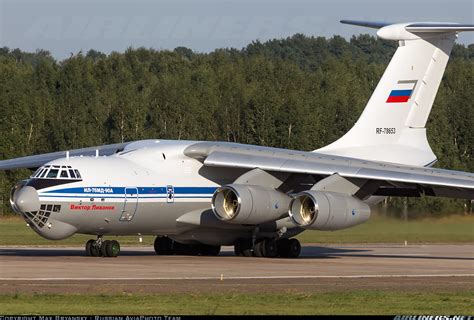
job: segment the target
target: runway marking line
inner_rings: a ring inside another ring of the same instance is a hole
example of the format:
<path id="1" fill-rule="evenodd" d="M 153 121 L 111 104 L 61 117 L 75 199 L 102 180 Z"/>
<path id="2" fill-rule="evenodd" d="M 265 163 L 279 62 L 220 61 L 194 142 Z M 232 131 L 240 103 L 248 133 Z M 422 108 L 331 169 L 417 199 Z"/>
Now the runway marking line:
<path id="1" fill-rule="evenodd" d="M 335 279 L 339 278 L 344 279 L 373 278 L 406 278 L 429 277 L 474 277 L 474 274 L 417 274 L 413 275 L 345 275 L 333 276 L 329 275 L 311 276 L 312 275 L 304 276 L 229 276 L 223 276 L 223 280 L 246 280 L 269 279 Z M 112 277 L 104 278 L 94 277 L 84 277 L 70 278 L 62 277 L 54 278 L 0 278 L 0 281 L 80 281 L 103 280 L 126 280 L 130 281 L 151 280 L 221 280 L 221 275 L 213 277 L 126 277 L 122 278 Z"/>

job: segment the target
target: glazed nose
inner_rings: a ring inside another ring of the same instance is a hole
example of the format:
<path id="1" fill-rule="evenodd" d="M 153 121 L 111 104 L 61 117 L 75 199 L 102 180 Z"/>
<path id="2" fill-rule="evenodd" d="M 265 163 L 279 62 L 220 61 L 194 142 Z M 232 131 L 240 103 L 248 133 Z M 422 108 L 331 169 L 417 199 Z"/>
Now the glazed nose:
<path id="1" fill-rule="evenodd" d="M 19 211 L 24 212 L 31 212 L 38 211 L 40 206 L 39 202 L 39 198 L 37 190 L 30 186 L 25 186 L 19 189 L 18 189 L 13 193 L 12 198 L 12 207 L 16 207 Z"/>

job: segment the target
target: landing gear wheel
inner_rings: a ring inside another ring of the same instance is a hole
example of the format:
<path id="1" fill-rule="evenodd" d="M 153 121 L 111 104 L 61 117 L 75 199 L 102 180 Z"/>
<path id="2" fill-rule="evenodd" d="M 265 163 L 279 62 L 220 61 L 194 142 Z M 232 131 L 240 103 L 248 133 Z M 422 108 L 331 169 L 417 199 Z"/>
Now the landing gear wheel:
<path id="1" fill-rule="evenodd" d="M 102 257 L 107 257 L 109 256 L 107 250 L 107 245 L 108 245 L 110 241 L 108 240 L 104 240 L 106 241 L 102 241 L 102 243 L 100 247 L 100 252 Z"/>
<path id="2" fill-rule="evenodd" d="M 173 253 L 176 255 L 184 255 L 188 256 L 197 255 L 197 253 L 196 246 L 192 245 L 185 244 L 178 242 L 174 241 L 173 244 Z"/>
<path id="3" fill-rule="evenodd" d="M 215 256 L 219 255 L 221 248 L 221 246 L 217 246 L 209 245 L 202 244 L 200 247 L 200 253 L 204 256 Z"/>
<path id="4" fill-rule="evenodd" d="M 110 240 L 112 241 L 104 241 L 106 242 L 102 244 L 102 248 L 106 247 L 105 248 L 106 256 L 111 257 L 117 257 L 120 252 L 120 246 L 119 242 L 115 240 Z M 102 251 L 104 252 L 103 248 Z"/>
<path id="5" fill-rule="evenodd" d="M 91 256 L 96 257 L 100 257 L 101 255 L 100 246 L 99 248 L 97 240 L 93 240 L 92 245 L 91 243 L 90 253 L 91 251 Z"/>
<path id="6" fill-rule="evenodd" d="M 87 241 L 85 247 L 86 255 L 89 256 L 93 256 L 92 251 L 92 247 L 95 240 L 91 239 Z"/>
<path id="7" fill-rule="evenodd" d="M 296 258 L 300 255 L 301 251 L 301 246 L 300 242 L 296 239 L 290 239 L 289 242 L 288 257 L 291 258 Z"/>
<path id="8" fill-rule="evenodd" d="M 262 241 L 255 243 L 255 244 L 253 248 L 253 253 L 255 257 L 264 257 L 264 242 L 266 241 Z"/>
<path id="9" fill-rule="evenodd" d="M 202 245 L 186 245 L 189 246 L 190 254 L 191 255 L 195 256 L 204 255 L 202 251 Z"/>
<path id="10" fill-rule="evenodd" d="M 235 256 L 243 256 L 243 251 L 244 251 L 246 247 L 245 244 L 245 240 L 243 239 L 239 239 L 235 242 L 234 246 L 234 250 Z"/>
<path id="11" fill-rule="evenodd" d="M 172 249 L 173 255 L 184 255 L 185 253 L 185 251 L 182 244 L 178 242 L 174 241 L 173 240 Z"/>
<path id="12" fill-rule="evenodd" d="M 273 258 L 277 257 L 278 255 L 277 243 L 276 242 L 274 239 L 268 238 L 270 239 L 266 239 L 262 242 L 261 243 L 262 252 L 264 257 Z"/>
<path id="13" fill-rule="evenodd" d="M 87 256 L 100 257 L 100 256 L 105 257 L 117 257 L 120 251 L 120 246 L 117 240 L 108 240 L 102 241 L 102 237 L 99 237 L 96 241 L 91 239 L 87 241 L 85 247 Z"/>
<path id="14" fill-rule="evenodd" d="M 251 239 L 239 238 L 236 242 L 234 246 L 234 251 L 236 256 L 244 256 L 249 257 L 253 256 L 252 247 L 252 243 Z"/>
<path id="15" fill-rule="evenodd" d="M 290 245 L 290 240 L 285 238 L 283 239 L 279 239 L 277 242 L 277 247 L 279 257 L 288 258 L 289 247 Z"/>
<path id="16" fill-rule="evenodd" d="M 246 248 L 248 249 L 243 250 L 243 252 L 242 252 L 244 257 L 253 257 L 254 255 L 254 253 L 252 249 L 250 248 Z"/>
<path id="17" fill-rule="evenodd" d="M 234 247 L 234 252 L 235 256 L 243 256 L 243 248 L 241 247 L 237 244 L 235 244 Z"/>
<path id="18" fill-rule="evenodd" d="M 167 237 L 156 237 L 154 243 L 154 248 L 157 255 L 172 255 L 174 254 L 173 247 L 173 240 Z"/>

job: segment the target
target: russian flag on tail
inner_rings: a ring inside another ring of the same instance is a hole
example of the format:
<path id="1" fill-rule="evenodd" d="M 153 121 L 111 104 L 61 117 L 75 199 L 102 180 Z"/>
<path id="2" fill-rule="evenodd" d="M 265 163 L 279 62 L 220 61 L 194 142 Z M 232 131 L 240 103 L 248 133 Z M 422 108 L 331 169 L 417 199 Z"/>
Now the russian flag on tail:
<path id="1" fill-rule="evenodd" d="M 415 80 L 403 80 L 397 82 L 397 85 L 395 89 L 391 91 L 388 97 L 386 102 L 389 103 L 404 103 L 408 101 L 412 95 L 416 85 L 417 81 Z"/>

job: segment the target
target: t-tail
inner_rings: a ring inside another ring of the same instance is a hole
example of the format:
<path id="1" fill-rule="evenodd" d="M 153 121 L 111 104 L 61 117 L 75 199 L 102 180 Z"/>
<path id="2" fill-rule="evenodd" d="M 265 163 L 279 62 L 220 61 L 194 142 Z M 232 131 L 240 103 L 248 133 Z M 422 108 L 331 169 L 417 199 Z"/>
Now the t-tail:
<path id="1" fill-rule="evenodd" d="M 462 31 L 474 31 L 474 25 L 450 23 L 407 23 L 393 24 L 342 20 L 343 23 L 380 29 L 376 33 L 382 39 L 399 41 L 399 46 L 360 117 L 351 130 L 338 140 L 331 144 L 315 151 L 321 153 L 331 154 L 349 157 L 409 165 L 428 166 L 436 162 L 436 158 L 427 140 L 425 127 L 452 48 L 458 33 Z"/>

